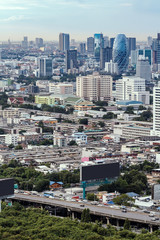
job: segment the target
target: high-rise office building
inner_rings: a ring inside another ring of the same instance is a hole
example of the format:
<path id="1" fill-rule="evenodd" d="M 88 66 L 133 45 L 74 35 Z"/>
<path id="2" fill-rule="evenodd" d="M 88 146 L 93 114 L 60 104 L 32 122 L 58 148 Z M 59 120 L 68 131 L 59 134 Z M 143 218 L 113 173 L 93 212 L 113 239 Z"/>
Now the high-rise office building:
<path id="1" fill-rule="evenodd" d="M 130 100 L 143 102 L 143 104 L 149 104 L 149 93 L 147 90 L 146 92 L 145 79 L 133 76 L 131 77 L 126 76 L 122 78 L 124 79 L 120 79 L 116 81 L 116 99 L 117 101 L 126 100 Z"/>
<path id="2" fill-rule="evenodd" d="M 160 136 L 160 85 L 157 85 L 159 86 L 153 88 L 153 135 L 158 136 Z"/>
<path id="3" fill-rule="evenodd" d="M 61 33 L 59 35 L 59 50 L 62 51 L 66 51 L 70 49 L 70 38 L 69 34 Z"/>
<path id="4" fill-rule="evenodd" d="M 100 51 L 100 69 L 103 69 L 101 70 L 105 69 L 105 64 L 106 62 L 110 62 L 111 59 L 112 61 L 112 48 L 107 47 L 105 48 L 101 48 Z"/>
<path id="5" fill-rule="evenodd" d="M 128 42 L 126 36 L 123 34 L 118 34 L 115 39 L 113 47 L 113 62 L 118 64 L 118 67 L 119 73 L 124 73 L 127 69 L 129 61 L 129 57 Z"/>
<path id="6" fill-rule="evenodd" d="M 76 80 L 76 95 L 85 99 L 86 100 L 93 101 L 97 101 L 99 100 L 104 101 L 108 101 L 112 99 L 112 76 L 108 75 L 100 75 L 100 74 L 95 72 L 93 75 L 82 76 L 78 76 Z"/>
<path id="7" fill-rule="evenodd" d="M 146 80 L 146 83 L 150 83 L 151 79 L 151 66 L 148 61 L 149 60 L 145 59 L 141 58 L 143 59 L 138 59 L 136 66 L 136 76 L 142 78 Z"/>
<path id="8" fill-rule="evenodd" d="M 86 43 L 80 43 L 79 48 L 79 50 L 81 54 L 85 54 L 86 52 Z"/>
<path id="9" fill-rule="evenodd" d="M 131 55 L 131 51 L 134 50 L 136 50 L 136 38 L 128 38 L 128 43 L 129 51 L 129 55 Z"/>
<path id="10" fill-rule="evenodd" d="M 52 76 L 53 72 L 52 67 L 53 69 L 52 63 L 52 59 L 50 58 L 38 58 L 37 61 L 38 59 L 37 64 L 38 62 L 39 75 L 38 73 L 39 77 L 48 77 Z"/>
<path id="11" fill-rule="evenodd" d="M 77 50 L 67 50 L 66 55 L 66 68 L 67 72 L 69 69 L 78 68 L 77 57 Z"/>
<path id="12" fill-rule="evenodd" d="M 104 48 L 109 47 L 109 37 L 107 36 L 105 36 L 103 37 L 104 41 Z"/>
<path id="13" fill-rule="evenodd" d="M 112 48 L 113 48 L 115 38 L 110 38 L 109 43 L 109 47 Z"/>
<path id="14" fill-rule="evenodd" d="M 151 47 L 152 43 L 153 40 L 151 36 L 148 36 L 147 41 L 148 46 Z"/>
<path id="15" fill-rule="evenodd" d="M 89 37 L 88 39 L 87 37 L 87 50 L 88 54 L 93 54 L 94 52 L 94 38 L 93 37 Z"/>
<path id="16" fill-rule="evenodd" d="M 22 48 L 23 48 L 27 49 L 28 47 L 28 37 L 26 36 L 24 36 L 24 38 L 22 42 Z"/>
<path id="17" fill-rule="evenodd" d="M 36 47 L 39 47 L 37 48 L 43 47 L 43 39 L 41 38 L 36 38 L 35 41 Z"/>
<path id="18" fill-rule="evenodd" d="M 94 34 L 94 52 L 96 60 L 99 61 L 100 59 L 100 49 L 104 47 L 104 43 L 103 34 Z"/>

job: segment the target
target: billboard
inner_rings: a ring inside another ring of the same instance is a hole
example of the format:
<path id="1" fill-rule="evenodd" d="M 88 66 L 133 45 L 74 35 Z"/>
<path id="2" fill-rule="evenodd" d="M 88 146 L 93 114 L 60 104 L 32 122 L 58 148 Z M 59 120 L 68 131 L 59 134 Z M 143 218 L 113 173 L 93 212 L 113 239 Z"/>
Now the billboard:
<path id="1" fill-rule="evenodd" d="M 1 199 L 14 195 L 14 179 L 10 179 L 12 178 L 8 179 L 0 179 L 0 199 Z"/>
<path id="2" fill-rule="evenodd" d="M 115 163 L 100 164 L 88 166 L 81 166 L 80 171 L 80 181 L 85 181 L 96 180 L 107 179 L 105 178 L 111 179 L 119 176 L 120 174 L 120 170 L 119 163 L 117 162 L 113 162 Z"/>

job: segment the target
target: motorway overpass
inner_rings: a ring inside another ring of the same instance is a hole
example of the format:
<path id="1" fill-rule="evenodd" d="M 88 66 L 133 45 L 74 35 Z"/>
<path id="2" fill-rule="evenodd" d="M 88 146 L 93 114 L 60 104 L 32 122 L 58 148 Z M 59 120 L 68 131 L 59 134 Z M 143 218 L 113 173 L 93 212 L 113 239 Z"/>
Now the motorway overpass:
<path id="1" fill-rule="evenodd" d="M 92 205 L 87 202 L 88 203 L 83 203 L 68 201 L 51 198 L 48 198 L 39 196 L 31 195 L 19 194 L 15 194 L 15 195 L 12 199 L 12 200 L 21 202 L 25 202 L 34 204 L 42 206 L 50 206 L 64 208 L 71 212 L 72 214 L 73 219 L 74 217 L 74 213 L 80 213 L 82 212 L 84 208 L 86 208 L 90 209 L 91 216 L 92 215 L 93 215 L 101 217 L 105 217 L 108 224 L 111 219 L 115 219 L 117 222 L 117 227 L 119 224 L 119 220 L 125 220 L 127 217 L 130 222 L 132 222 L 142 224 L 149 226 L 151 231 L 153 227 L 155 227 L 159 228 L 160 226 L 160 219 L 155 221 L 147 214 L 143 212 L 139 211 L 135 212 L 131 211 L 123 212 L 119 209 L 112 208 L 108 206 L 102 206 Z M 156 217 L 160 218 L 160 213 L 156 213 Z M 83 208 L 82 204 L 84 204 Z"/>

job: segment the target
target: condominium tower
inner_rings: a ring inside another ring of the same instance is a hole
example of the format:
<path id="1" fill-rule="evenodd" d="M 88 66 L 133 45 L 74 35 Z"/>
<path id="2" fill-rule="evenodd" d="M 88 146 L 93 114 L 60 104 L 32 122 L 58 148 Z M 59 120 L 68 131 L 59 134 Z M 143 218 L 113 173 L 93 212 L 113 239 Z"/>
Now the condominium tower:
<path id="1" fill-rule="evenodd" d="M 85 99 L 86 100 L 93 101 L 97 101 L 99 100 L 103 101 L 107 101 L 112 99 L 112 76 L 108 75 L 101 75 L 98 73 L 94 73 L 93 75 L 83 76 L 81 76 L 77 77 L 76 82 L 76 93 L 78 97 L 81 97 Z"/>
<path id="2" fill-rule="evenodd" d="M 65 51 L 70 49 L 70 39 L 69 34 L 61 33 L 59 35 L 59 50 L 61 51 Z"/>
<path id="3" fill-rule="evenodd" d="M 122 78 L 124 79 L 120 79 L 116 81 L 116 100 L 119 101 L 127 100 L 140 101 L 144 103 L 142 104 L 149 104 L 149 96 L 150 96 L 148 91 L 146 91 L 145 80 L 145 79 L 139 77 L 131 76 L 126 76 Z"/>

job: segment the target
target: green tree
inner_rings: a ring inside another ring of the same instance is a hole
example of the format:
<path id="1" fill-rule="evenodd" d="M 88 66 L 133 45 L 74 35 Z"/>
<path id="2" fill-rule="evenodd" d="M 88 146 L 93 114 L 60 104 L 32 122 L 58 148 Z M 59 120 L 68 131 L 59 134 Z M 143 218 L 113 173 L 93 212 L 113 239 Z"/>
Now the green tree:
<path id="1" fill-rule="evenodd" d="M 97 196 L 93 193 L 87 193 L 87 200 L 92 201 L 97 201 L 98 200 Z"/>
<path id="2" fill-rule="evenodd" d="M 118 116 L 111 112 L 106 113 L 108 114 L 103 115 L 103 119 L 113 119 L 117 117 Z"/>
<path id="3" fill-rule="evenodd" d="M 24 148 L 20 145 L 17 145 L 15 148 L 15 150 L 22 150 Z"/>
<path id="4" fill-rule="evenodd" d="M 123 195 L 117 196 L 117 197 L 113 199 L 113 202 L 118 205 L 122 205 L 127 206 L 133 205 L 131 204 L 134 203 L 134 199 L 125 194 L 121 194 Z"/>
<path id="5" fill-rule="evenodd" d="M 134 114 L 134 108 L 132 106 L 128 106 L 126 109 L 125 113 L 132 114 Z"/>
<path id="6" fill-rule="evenodd" d="M 8 148 L 13 149 L 14 147 L 13 143 L 12 145 L 11 143 L 8 147 Z"/>
<path id="7" fill-rule="evenodd" d="M 130 222 L 128 219 L 129 218 L 127 218 L 124 223 L 124 227 L 123 225 L 124 229 L 125 230 L 130 230 L 131 229 Z"/>
<path id="8" fill-rule="evenodd" d="M 0 129 L 0 134 L 4 134 L 5 133 L 3 129 L 1 127 Z"/>
<path id="9" fill-rule="evenodd" d="M 101 121 L 98 122 L 98 123 L 100 127 L 103 127 L 101 128 L 105 127 L 105 123 Z"/>
<path id="10" fill-rule="evenodd" d="M 90 210 L 88 209 L 84 209 L 81 215 L 81 220 L 82 222 L 86 222 L 87 223 L 91 221 L 90 212 Z"/>
<path id="11" fill-rule="evenodd" d="M 86 118 L 82 119 L 79 119 L 79 123 L 81 124 L 88 125 L 88 119 Z"/>
<path id="12" fill-rule="evenodd" d="M 71 140 L 68 144 L 70 146 L 77 145 L 76 141 L 75 140 Z"/>
<path id="13" fill-rule="evenodd" d="M 142 105 L 140 105 L 138 109 L 139 110 L 147 110 L 145 109 L 147 108 Z"/>

